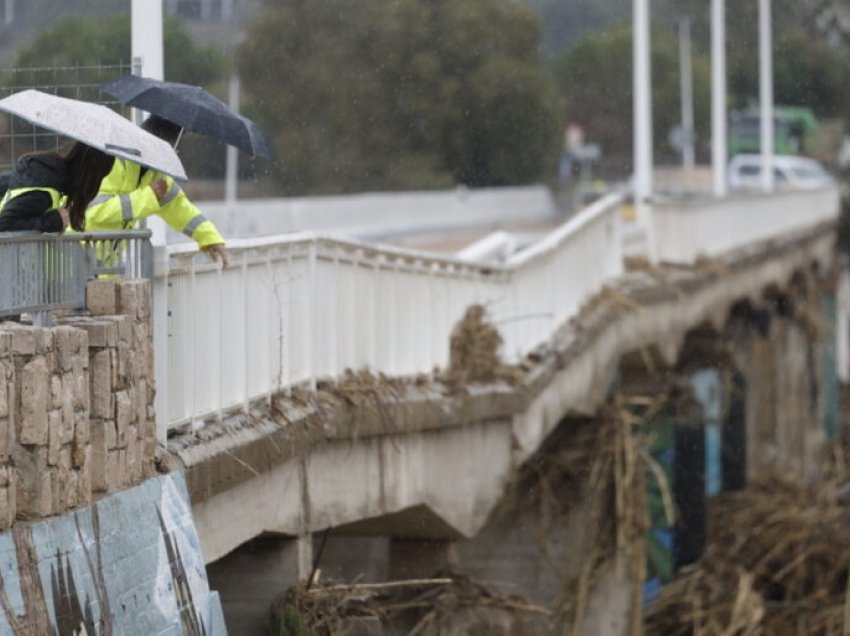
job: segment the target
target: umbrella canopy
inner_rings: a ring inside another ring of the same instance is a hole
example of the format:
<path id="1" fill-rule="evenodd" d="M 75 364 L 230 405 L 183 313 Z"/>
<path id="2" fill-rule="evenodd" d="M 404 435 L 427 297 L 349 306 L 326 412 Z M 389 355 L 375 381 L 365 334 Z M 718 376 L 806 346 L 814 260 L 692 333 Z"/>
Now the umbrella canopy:
<path id="1" fill-rule="evenodd" d="M 0 110 L 10 113 L 34 124 L 88 145 L 110 155 L 122 158 L 182 180 L 187 179 L 184 167 L 175 151 L 168 143 L 145 131 L 114 111 L 101 105 L 58 96 L 32 89 L 28 89 L 0 99 Z"/>
<path id="2" fill-rule="evenodd" d="M 269 157 L 273 156 L 270 144 L 261 130 L 255 123 L 230 109 L 227 105 L 200 87 L 182 83 L 162 81 L 131 75 L 100 85 L 101 90 L 113 96 L 123 103 L 140 109 L 168 120 L 190 131 L 214 138 L 236 147 L 254 156 Z"/>

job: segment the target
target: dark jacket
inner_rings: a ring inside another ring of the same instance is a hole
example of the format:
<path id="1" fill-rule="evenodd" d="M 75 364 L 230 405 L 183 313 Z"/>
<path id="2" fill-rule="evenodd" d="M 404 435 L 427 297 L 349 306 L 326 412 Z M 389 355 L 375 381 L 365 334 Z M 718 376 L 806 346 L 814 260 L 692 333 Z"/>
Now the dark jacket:
<path id="1" fill-rule="evenodd" d="M 0 232 L 30 230 L 45 232 L 63 232 L 63 224 L 59 212 L 54 208 L 50 193 L 43 190 L 33 190 L 11 197 L 0 210 Z M 11 175 L 8 186 L 10 192 L 20 188 L 49 188 L 65 194 L 69 187 L 69 177 L 64 159 L 51 154 L 32 154 L 20 158 Z"/>

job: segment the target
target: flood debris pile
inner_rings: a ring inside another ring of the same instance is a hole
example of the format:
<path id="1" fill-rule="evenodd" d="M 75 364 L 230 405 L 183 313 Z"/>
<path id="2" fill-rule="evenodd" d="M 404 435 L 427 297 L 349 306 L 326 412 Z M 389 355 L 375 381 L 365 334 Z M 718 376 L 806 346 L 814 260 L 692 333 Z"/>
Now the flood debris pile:
<path id="1" fill-rule="evenodd" d="M 798 489 L 782 484 L 772 483 L 754 487 L 745 492 L 723 494 L 711 503 L 709 511 L 709 543 L 701 560 L 693 566 L 683 569 L 674 581 L 664 588 L 659 599 L 646 611 L 645 624 L 647 634 L 703 636 L 724 635 L 830 636 L 847 634 L 850 629 L 850 530 L 850 506 L 843 502 L 842 490 L 830 482 L 817 490 Z"/>
<path id="2" fill-rule="evenodd" d="M 481 633 L 496 636 L 514 634 L 530 634 L 525 622 L 527 614 L 548 614 L 547 610 L 530 604 L 519 596 L 507 596 L 460 573 L 448 572 L 438 578 L 366 584 L 336 584 L 329 582 L 308 587 L 303 585 L 290 588 L 272 608 L 270 633 L 276 636 L 332 636 L 359 629 L 364 633 L 403 633 L 422 636 L 434 636 L 451 633 Z"/>
<path id="3" fill-rule="evenodd" d="M 482 305 L 476 304 L 468 307 L 463 317 L 453 328 L 450 338 L 450 358 L 449 367 L 442 380 L 454 384 L 483 383 L 501 380 L 515 384 L 522 380 L 521 369 L 503 363 L 500 357 L 500 349 L 503 343 L 502 337 L 498 330 L 488 319 L 486 308 Z"/>
<path id="4" fill-rule="evenodd" d="M 592 599 L 596 590 L 604 587 L 613 570 L 627 578 L 637 580 L 642 576 L 644 555 L 642 538 L 645 531 L 643 466 L 640 458 L 638 437 L 632 432 L 636 417 L 617 401 L 613 401 L 595 417 L 577 417 L 564 422 L 553 431 L 536 453 L 523 465 L 507 488 L 505 496 L 496 514 L 504 518 L 516 517 L 524 510 L 533 510 L 539 522 L 532 534 L 543 560 L 557 575 L 557 584 L 551 605 L 552 613 L 537 633 L 576 634 L 588 633 Z M 571 535 L 567 544 L 562 541 L 563 533 L 569 526 Z M 639 624 L 639 614 L 625 618 L 632 624 Z M 633 607 L 639 608 L 639 598 L 633 598 Z"/>

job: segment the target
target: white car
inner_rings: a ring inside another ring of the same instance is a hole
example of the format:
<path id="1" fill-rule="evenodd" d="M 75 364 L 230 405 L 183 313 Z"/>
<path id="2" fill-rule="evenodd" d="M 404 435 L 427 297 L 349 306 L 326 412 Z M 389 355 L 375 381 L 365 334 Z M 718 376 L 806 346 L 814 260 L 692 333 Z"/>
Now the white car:
<path id="1" fill-rule="evenodd" d="M 773 159 L 775 185 L 777 189 L 816 189 L 828 186 L 834 183 L 830 174 L 815 160 L 799 156 L 785 155 L 775 155 Z M 742 154 L 734 156 L 728 165 L 728 182 L 730 190 L 761 190 L 761 166 L 762 160 L 760 154 Z"/>

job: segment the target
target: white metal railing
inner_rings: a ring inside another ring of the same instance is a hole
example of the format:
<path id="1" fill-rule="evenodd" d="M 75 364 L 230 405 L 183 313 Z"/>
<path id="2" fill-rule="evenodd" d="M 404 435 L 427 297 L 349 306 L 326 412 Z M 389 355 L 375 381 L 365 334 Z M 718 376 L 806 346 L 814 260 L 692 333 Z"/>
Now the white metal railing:
<path id="1" fill-rule="evenodd" d="M 157 411 L 161 437 L 170 428 L 221 414 L 295 385 L 315 386 L 317 380 L 338 378 L 346 369 L 366 368 L 393 376 L 427 374 L 448 364 L 450 332 L 470 304 L 483 303 L 504 338 L 503 354 L 509 362 L 520 359 L 576 314 L 586 300 L 622 274 L 621 196 L 612 194 L 571 218 L 541 241 L 512 255 L 500 264 L 490 264 L 309 233 L 230 241 L 231 267 L 224 272 L 197 253 L 193 244 L 162 247 L 155 271 L 154 297 L 157 362 Z M 659 261 L 692 262 L 702 255 L 713 256 L 835 219 L 839 205 L 836 189 L 653 203 L 653 226 Z"/>
<path id="2" fill-rule="evenodd" d="M 315 385 L 317 379 L 338 377 L 347 369 L 367 368 L 393 376 L 427 374 L 448 364 L 450 332 L 470 304 L 484 303 L 503 334 L 505 357 L 515 360 L 546 340 L 555 328 L 575 313 L 583 302 L 622 272 L 619 196 L 611 195 L 578 214 L 541 243 L 514 255 L 505 265 L 490 265 L 308 233 L 228 242 L 232 265 L 224 272 L 197 253 L 194 245 L 170 246 L 155 272 L 155 300 L 167 297 L 167 316 L 156 313 L 156 352 L 167 351 L 167 358 L 157 365 L 157 407 L 161 436 L 169 428 L 228 411 L 297 384 Z"/>
<path id="3" fill-rule="evenodd" d="M 652 203 L 653 232 L 657 260 L 664 262 L 694 263 L 700 256 L 714 256 L 798 230 L 836 219 L 840 210 L 839 191 L 835 186 L 817 190 L 787 190 L 770 194 L 740 194 L 724 198 L 674 199 Z"/>

